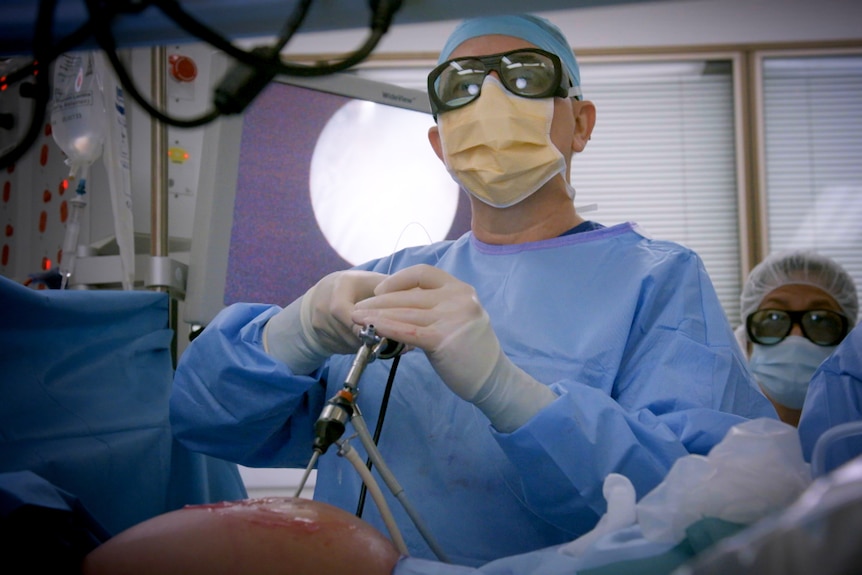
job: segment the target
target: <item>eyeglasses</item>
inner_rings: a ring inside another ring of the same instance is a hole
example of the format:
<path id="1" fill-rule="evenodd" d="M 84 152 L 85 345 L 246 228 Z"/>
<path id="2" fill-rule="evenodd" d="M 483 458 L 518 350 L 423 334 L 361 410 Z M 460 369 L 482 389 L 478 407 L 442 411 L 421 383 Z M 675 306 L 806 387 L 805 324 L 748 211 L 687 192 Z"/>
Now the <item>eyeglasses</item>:
<path id="1" fill-rule="evenodd" d="M 763 345 L 774 345 L 785 339 L 790 333 L 794 324 L 800 325 L 804 336 L 815 344 L 823 346 L 833 346 L 841 342 L 848 332 L 849 323 L 846 317 L 836 312 L 829 310 L 814 310 L 792 311 L 773 309 L 762 309 L 754 312 L 747 317 L 746 324 L 747 333 L 751 341 Z"/>
<path id="2" fill-rule="evenodd" d="M 579 96 L 578 88 L 572 86 L 558 56 L 537 48 L 526 48 L 488 56 L 455 58 L 439 65 L 428 75 L 428 89 L 433 115 L 460 108 L 479 98 L 484 78 L 493 71 L 497 72 L 500 80 L 505 88 L 516 95 L 528 98 L 535 98 Z"/>

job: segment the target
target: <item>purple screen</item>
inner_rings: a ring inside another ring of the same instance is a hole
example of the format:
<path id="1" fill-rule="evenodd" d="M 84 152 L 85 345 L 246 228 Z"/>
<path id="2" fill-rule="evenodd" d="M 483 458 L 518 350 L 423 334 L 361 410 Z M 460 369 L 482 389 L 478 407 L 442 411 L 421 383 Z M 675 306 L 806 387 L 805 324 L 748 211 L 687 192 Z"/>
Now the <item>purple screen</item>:
<path id="1" fill-rule="evenodd" d="M 244 113 L 233 224 L 229 253 L 224 303 L 257 302 L 286 305 L 301 295 L 322 277 L 330 272 L 351 267 L 328 244 L 314 217 L 309 190 L 309 167 L 318 136 L 332 115 L 351 98 L 273 82 Z M 448 238 L 457 238 L 469 229 L 469 204 L 462 193 Z"/>

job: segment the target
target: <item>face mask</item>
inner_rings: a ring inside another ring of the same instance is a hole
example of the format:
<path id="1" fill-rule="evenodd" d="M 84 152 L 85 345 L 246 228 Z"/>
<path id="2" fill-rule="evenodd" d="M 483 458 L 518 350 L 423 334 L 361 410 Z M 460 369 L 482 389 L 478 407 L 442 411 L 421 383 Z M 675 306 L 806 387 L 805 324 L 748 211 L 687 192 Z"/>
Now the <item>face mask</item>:
<path id="1" fill-rule="evenodd" d="M 794 409 L 802 409 L 810 379 L 818 367 L 834 350 L 834 346 L 826 347 L 817 345 L 802 336 L 789 336 L 778 344 L 767 346 L 754 344 L 750 361 L 750 367 L 758 382 L 762 386 L 769 398 L 782 405 Z"/>
<path id="2" fill-rule="evenodd" d="M 564 174 L 566 167 L 565 159 L 549 138 L 554 109 L 554 98 L 534 99 L 519 97 L 509 93 L 494 76 L 487 76 L 483 83 L 480 97 L 469 105 L 439 115 L 439 124 L 445 164 L 453 178 L 470 193 L 487 204 L 500 208 L 509 207 L 527 198 L 557 174 Z M 571 197 L 574 191 L 567 185 Z"/>

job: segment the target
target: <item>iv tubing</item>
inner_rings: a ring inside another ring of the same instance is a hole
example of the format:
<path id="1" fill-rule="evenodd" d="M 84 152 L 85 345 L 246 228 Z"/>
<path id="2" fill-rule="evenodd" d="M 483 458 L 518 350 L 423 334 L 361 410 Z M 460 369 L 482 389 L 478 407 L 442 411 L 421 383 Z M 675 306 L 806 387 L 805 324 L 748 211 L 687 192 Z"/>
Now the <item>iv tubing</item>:
<path id="1" fill-rule="evenodd" d="M 351 419 L 353 426 L 357 432 L 361 441 L 378 472 L 393 494 L 401 504 L 426 542 L 440 561 L 448 563 L 450 562 L 406 496 L 404 491 L 384 461 L 379 451 L 373 441 L 358 406 L 354 406 L 355 411 Z M 370 472 L 363 463 L 363 470 Z"/>
<path id="2" fill-rule="evenodd" d="M 71 276 L 74 271 L 79 234 L 82 222 L 81 220 L 83 212 L 87 206 L 86 185 L 86 175 L 77 182 L 76 195 L 70 200 L 71 212 L 69 219 L 66 225 L 66 229 L 62 246 L 62 257 L 59 268 L 61 276 L 61 285 L 60 289 L 66 289 Z"/>
<path id="3" fill-rule="evenodd" d="M 361 477 L 379 510 L 386 526 L 395 545 L 399 552 L 406 556 L 409 555 L 406 544 L 396 524 L 393 516 L 383 496 L 382 491 L 370 471 L 355 450 L 345 441 L 339 440 L 335 442 L 339 447 L 339 455 L 344 455 L 353 466 Z"/>

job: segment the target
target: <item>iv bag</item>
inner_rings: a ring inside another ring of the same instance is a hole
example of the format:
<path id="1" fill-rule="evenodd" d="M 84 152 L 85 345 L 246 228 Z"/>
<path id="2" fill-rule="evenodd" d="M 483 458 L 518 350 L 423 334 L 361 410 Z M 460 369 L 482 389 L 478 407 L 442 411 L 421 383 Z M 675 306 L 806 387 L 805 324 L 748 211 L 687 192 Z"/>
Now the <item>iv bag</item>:
<path id="1" fill-rule="evenodd" d="M 82 215 L 87 203 L 86 188 L 90 166 L 101 156 L 106 133 L 106 115 L 100 78 L 96 71 L 94 56 L 92 52 L 62 54 L 55 62 L 54 75 L 54 85 L 51 112 L 52 136 L 67 157 L 66 163 L 70 168 L 69 179 L 75 190 L 75 196 L 70 200 L 71 212 L 66 227 L 60 263 L 61 289 L 66 287 L 74 271 L 77 247 Z"/>
<path id="2" fill-rule="evenodd" d="M 106 124 L 106 115 L 102 93 L 101 80 L 96 72 L 93 52 L 66 53 L 57 58 L 54 65 L 54 83 L 50 121 L 54 140 L 67 156 L 66 164 L 70 166 L 70 178 L 86 179 L 86 173 L 92 163 L 100 157 L 105 138 Z"/>

